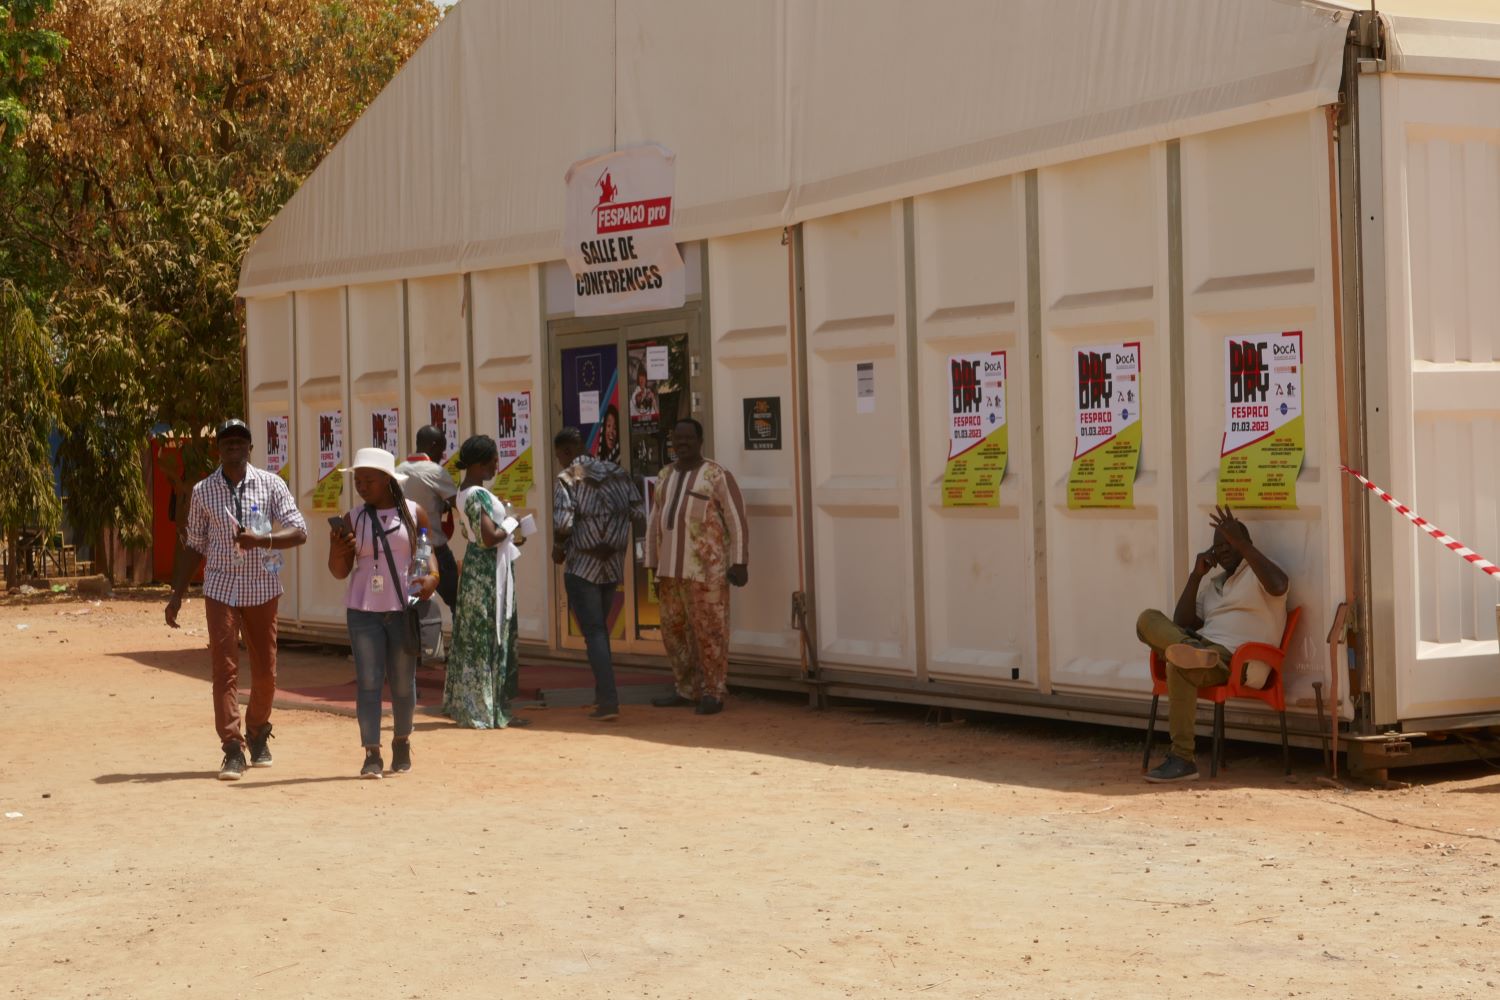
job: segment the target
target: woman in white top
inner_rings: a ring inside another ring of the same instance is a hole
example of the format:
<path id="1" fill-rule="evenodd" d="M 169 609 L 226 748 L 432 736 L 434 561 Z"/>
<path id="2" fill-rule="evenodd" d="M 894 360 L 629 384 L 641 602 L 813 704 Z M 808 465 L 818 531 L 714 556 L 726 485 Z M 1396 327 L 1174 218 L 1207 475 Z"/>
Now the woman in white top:
<path id="1" fill-rule="evenodd" d="M 409 596 L 427 600 L 437 587 L 437 569 L 429 556 L 426 575 L 411 578 L 412 556 L 428 526 L 427 514 L 420 506 L 404 497 L 400 486 L 407 477 L 396 473 L 393 455 L 381 448 L 359 449 L 352 467 L 355 489 L 364 503 L 332 524 L 328 566 L 335 578 L 349 580 L 346 599 L 346 616 L 358 685 L 356 707 L 365 760 L 359 776 L 379 780 L 384 769 L 380 742 L 382 688 L 388 681 L 394 722 L 391 773 L 400 774 L 411 770 L 410 739 L 415 711 L 417 653 L 406 651 L 406 609 Z"/>

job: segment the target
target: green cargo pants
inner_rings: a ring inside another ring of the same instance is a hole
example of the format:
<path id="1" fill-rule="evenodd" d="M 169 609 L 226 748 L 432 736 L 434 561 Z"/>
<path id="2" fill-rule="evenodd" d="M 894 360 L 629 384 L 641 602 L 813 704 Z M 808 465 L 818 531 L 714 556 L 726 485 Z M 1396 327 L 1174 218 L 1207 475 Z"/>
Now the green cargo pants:
<path id="1" fill-rule="evenodd" d="M 1140 615 L 1137 622 L 1137 637 L 1152 649 L 1163 654 L 1168 646 L 1180 643 L 1215 651 L 1220 657 L 1220 665 L 1199 669 L 1184 669 L 1168 663 L 1166 669 L 1169 704 L 1169 726 L 1172 754 L 1192 764 L 1196 759 L 1195 733 L 1197 690 L 1201 687 L 1221 684 L 1228 680 L 1232 651 L 1178 625 L 1168 616 L 1157 610 L 1147 610 Z"/>

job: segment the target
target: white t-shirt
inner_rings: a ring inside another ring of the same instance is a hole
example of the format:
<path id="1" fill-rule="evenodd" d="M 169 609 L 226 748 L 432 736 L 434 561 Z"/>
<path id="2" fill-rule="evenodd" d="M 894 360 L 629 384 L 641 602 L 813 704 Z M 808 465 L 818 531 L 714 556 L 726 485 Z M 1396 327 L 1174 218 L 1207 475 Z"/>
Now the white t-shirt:
<path id="1" fill-rule="evenodd" d="M 1247 561 L 1243 561 L 1232 574 L 1212 574 L 1201 581 L 1196 600 L 1197 612 L 1203 624 L 1197 631 L 1203 637 L 1232 651 L 1244 643 L 1255 642 L 1279 646 L 1286 624 L 1286 595 L 1275 596 L 1267 592 Z M 1247 671 L 1249 684 L 1255 687 L 1255 672 Z"/>

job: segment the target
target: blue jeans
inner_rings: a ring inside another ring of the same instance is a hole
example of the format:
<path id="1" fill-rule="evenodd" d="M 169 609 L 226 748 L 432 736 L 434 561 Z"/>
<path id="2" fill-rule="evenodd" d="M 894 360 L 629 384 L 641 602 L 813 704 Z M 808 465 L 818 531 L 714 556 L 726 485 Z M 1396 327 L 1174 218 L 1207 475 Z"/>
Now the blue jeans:
<path id="1" fill-rule="evenodd" d="M 617 583 L 595 583 L 573 574 L 564 573 L 564 583 L 571 610 L 577 619 L 585 641 L 589 663 L 596 682 L 595 702 L 598 708 L 613 711 L 618 709 L 618 695 L 613 670 L 607 617 L 613 601 Z"/>
<path id="2" fill-rule="evenodd" d="M 388 680 L 394 721 L 394 737 L 402 740 L 412 733 L 416 698 L 416 657 L 403 651 L 404 625 L 401 612 L 370 612 L 347 608 L 346 617 L 357 678 L 356 708 L 362 746 L 377 749 L 381 744 L 382 688 Z"/>

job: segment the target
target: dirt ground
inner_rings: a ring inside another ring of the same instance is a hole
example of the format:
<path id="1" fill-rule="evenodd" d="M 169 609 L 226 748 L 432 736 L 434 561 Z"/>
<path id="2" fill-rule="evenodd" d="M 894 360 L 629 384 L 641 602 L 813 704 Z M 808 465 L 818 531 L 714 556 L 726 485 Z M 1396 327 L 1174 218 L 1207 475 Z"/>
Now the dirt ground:
<path id="1" fill-rule="evenodd" d="M 1277 752 L 1237 744 L 1220 780 L 1158 790 L 1140 781 L 1138 738 L 1123 731 L 996 717 L 928 727 L 920 710 L 847 706 L 815 714 L 793 699 L 738 693 L 720 717 L 629 706 L 617 725 L 590 724 L 579 709 L 533 711 L 529 730 L 464 732 L 437 718 L 419 718 L 413 774 L 374 782 L 354 779 L 361 757 L 354 719 L 305 710 L 276 713 L 275 767 L 218 783 L 201 601 L 187 604 L 182 632 L 164 628 L 158 599 L 0 606 L 0 995 L 32 998 L 203 996 L 705 998 L 921 997 L 1500 996 L 1500 959 L 1495 958 L 1500 775 L 1482 764 L 1405 774 L 1418 784 L 1399 792 L 1321 787 L 1316 754 L 1298 756 L 1294 781 L 1281 777 Z M 282 684 L 328 665 L 329 657 L 284 652 Z"/>

